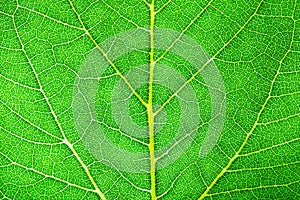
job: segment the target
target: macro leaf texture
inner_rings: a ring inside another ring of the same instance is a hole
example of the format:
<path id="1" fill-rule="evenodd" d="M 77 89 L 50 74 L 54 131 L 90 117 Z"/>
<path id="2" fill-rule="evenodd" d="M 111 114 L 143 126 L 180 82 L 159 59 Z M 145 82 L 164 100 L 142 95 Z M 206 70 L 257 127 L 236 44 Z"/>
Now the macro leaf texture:
<path id="1" fill-rule="evenodd" d="M 151 199 L 200 199 L 300 199 L 300 2 L 296 0 L 207 0 L 203 1 L 189 0 L 54 0 L 0 0 L 0 186 L 1 199 Z"/>

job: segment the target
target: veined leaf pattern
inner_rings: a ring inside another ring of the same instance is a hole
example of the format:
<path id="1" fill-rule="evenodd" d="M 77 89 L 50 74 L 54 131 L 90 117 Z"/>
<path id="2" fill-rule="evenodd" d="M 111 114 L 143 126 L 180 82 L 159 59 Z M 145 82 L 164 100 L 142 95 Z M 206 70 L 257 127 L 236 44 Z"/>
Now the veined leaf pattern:
<path id="1" fill-rule="evenodd" d="M 1 62 L 0 73 L 0 199 L 203 199 L 299 199 L 300 142 L 300 3 L 296 0 L 193 1 L 159 0 L 108 1 L 104 0 L 86 1 L 79 0 L 51 1 L 28 0 L 0 1 L 1 36 L 0 41 Z M 88 140 L 87 132 L 92 129 L 106 137 L 105 141 L 96 135 Z M 134 165 L 124 152 L 146 156 L 140 157 Z M 116 46 L 119 40 L 126 50 L 120 56 Z M 95 113 L 83 106 L 83 102 L 92 102 Z M 117 149 L 101 151 L 109 143 L 113 144 Z M 92 85 L 94 96 L 87 96 Z M 103 71 L 96 75 L 98 69 Z M 185 134 L 176 135 L 180 131 Z"/>

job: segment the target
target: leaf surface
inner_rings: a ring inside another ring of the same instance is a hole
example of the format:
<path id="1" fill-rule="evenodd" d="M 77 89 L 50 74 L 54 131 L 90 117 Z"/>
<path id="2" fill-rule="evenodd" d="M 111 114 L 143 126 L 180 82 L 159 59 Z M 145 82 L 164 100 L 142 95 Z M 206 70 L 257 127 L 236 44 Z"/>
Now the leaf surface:
<path id="1" fill-rule="evenodd" d="M 0 199 L 206 199 L 297 199 L 300 195 L 300 88 L 300 3 L 296 0 L 214 1 L 139 0 L 125 1 L 70 1 L 9 0 L 0 2 L 0 64 Z"/>

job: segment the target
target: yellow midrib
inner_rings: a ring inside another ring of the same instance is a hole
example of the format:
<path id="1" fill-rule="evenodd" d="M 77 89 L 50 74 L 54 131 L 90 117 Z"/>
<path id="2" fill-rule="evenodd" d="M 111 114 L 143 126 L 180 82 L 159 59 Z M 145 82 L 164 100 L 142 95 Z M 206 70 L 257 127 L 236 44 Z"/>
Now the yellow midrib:
<path id="1" fill-rule="evenodd" d="M 150 9 L 150 54 L 149 85 L 149 91 L 147 110 L 148 116 L 149 136 L 149 144 L 150 164 L 151 188 L 151 196 L 152 200 L 156 200 L 157 199 L 156 192 L 156 181 L 155 174 L 156 162 L 155 153 L 154 132 L 154 125 L 153 104 L 152 100 L 153 96 L 153 88 L 154 68 L 155 64 L 154 57 L 154 25 L 155 17 L 154 4 L 154 0 L 152 0 L 151 5 L 149 5 Z"/>

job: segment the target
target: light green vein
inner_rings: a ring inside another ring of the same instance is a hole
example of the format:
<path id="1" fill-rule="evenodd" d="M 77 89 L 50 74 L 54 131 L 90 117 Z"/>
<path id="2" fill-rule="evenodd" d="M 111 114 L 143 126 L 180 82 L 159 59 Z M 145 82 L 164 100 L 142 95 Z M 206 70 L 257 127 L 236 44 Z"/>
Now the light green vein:
<path id="1" fill-rule="evenodd" d="M 168 0 L 167 2 L 156 11 L 155 10 L 155 15 L 162 11 L 162 10 L 172 2 L 172 0 Z"/>
<path id="2" fill-rule="evenodd" d="M 19 5 L 17 5 L 18 8 L 22 8 L 23 9 L 31 12 L 42 16 L 55 22 L 59 24 L 61 24 L 68 27 L 80 30 L 83 30 L 83 28 L 74 26 L 74 25 L 69 24 L 65 22 L 63 22 L 47 15 L 38 11 L 32 9 Z"/>
<path id="3" fill-rule="evenodd" d="M 161 159 L 165 156 L 167 156 L 170 151 L 174 148 L 175 148 L 175 146 L 182 142 L 186 139 L 190 137 L 193 133 L 197 132 L 200 128 L 210 123 L 215 117 L 211 119 L 206 122 L 203 123 L 188 133 L 186 134 L 175 143 L 167 149 L 165 151 L 163 154 L 156 158 L 156 162 Z M 217 114 L 216 116 L 218 116 Z"/>
<path id="4" fill-rule="evenodd" d="M 286 117 L 274 120 L 271 121 L 258 123 L 258 125 L 267 125 L 280 122 L 283 121 L 285 121 L 291 118 L 299 117 L 300 115 L 300 113 L 297 113 Z"/>
<path id="5" fill-rule="evenodd" d="M 160 57 L 155 61 L 156 63 L 164 57 L 170 50 L 180 39 L 184 34 L 194 23 L 208 8 L 212 3 L 215 0 L 210 0 L 209 2 L 200 12 L 187 26 L 174 41 Z"/>
<path id="6" fill-rule="evenodd" d="M 7 199 L 12 200 L 8 197 L 0 190 L 0 194 L 4 197 L 1 199 Z"/>
<path id="7" fill-rule="evenodd" d="M 249 18 L 231 38 L 212 56 L 212 58 L 207 61 L 203 66 L 199 68 L 197 72 L 192 75 L 182 86 L 165 101 L 162 105 L 154 114 L 155 115 L 156 115 L 178 94 L 181 90 L 185 88 L 185 86 L 189 84 L 192 80 L 194 80 L 197 75 L 211 62 L 213 61 L 215 57 L 221 53 L 239 34 L 252 19 L 254 17 L 261 6 L 263 0 L 262 0 L 254 12 Z M 212 2 L 212 1 L 201 11 L 203 12 Z M 158 59 L 159 61 L 163 56 L 164 54 Z M 176 43 L 175 41 L 174 45 Z M 164 52 L 167 53 L 167 52 L 168 51 Z M 199 14 L 198 16 L 200 16 Z"/>
<path id="8" fill-rule="evenodd" d="M 280 61 L 279 66 L 273 79 L 271 82 L 270 88 L 268 94 L 268 95 L 259 112 L 258 113 L 257 117 L 251 129 L 247 134 L 239 149 L 237 151 L 227 164 L 215 178 L 211 183 L 201 195 L 198 200 L 201 200 L 208 196 L 208 193 L 218 181 L 225 173 L 233 163 L 240 155 L 241 152 L 248 141 L 250 137 L 256 128 L 259 122 L 261 115 L 265 108 L 268 102 L 271 97 L 271 94 L 273 90 L 275 82 L 279 74 L 282 64 L 283 60 L 285 59 L 289 52 L 289 50 L 288 50 Z M 250 22 L 250 21 L 257 12 L 261 6 L 263 2 L 263 0 L 259 3 L 259 4 L 254 13 L 249 19 L 243 27 Z M 291 40 L 289 47 L 290 50 L 291 48 L 293 43 L 296 25 L 294 21 L 294 25 Z M 242 30 L 240 29 L 239 33 Z"/>
<path id="9" fill-rule="evenodd" d="M 79 163 L 80 163 L 82 167 L 85 171 L 88 177 L 95 188 L 96 191 L 99 196 L 104 200 L 105 200 L 105 198 L 103 194 L 98 187 L 94 179 L 89 170 L 74 148 L 72 144 L 69 142 L 59 121 L 57 115 L 56 115 L 52 106 L 50 103 L 49 99 L 44 91 L 41 83 L 37 73 L 26 51 L 23 43 L 21 39 L 16 25 L 15 19 L 13 16 L 13 22 L 15 31 L 17 35 L 17 37 L 22 48 L 22 50 L 30 66 L 35 76 L 35 78 L 40 88 L 40 91 L 44 98 L 48 107 L 50 110 L 51 114 L 53 117 L 64 139 L 64 143 L 68 146 L 76 158 Z M 15 13 L 17 11 L 16 9 Z"/>
<path id="10" fill-rule="evenodd" d="M 263 170 L 270 169 L 272 169 L 280 167 L 285 167 L 299 164 L 300 162 L 300 161 L 296 161 L 294 162 L 286 163 L 270 166 L 261 167 L 247 168 L 235 169 L 231 170 L 227 170 L 227 173 L 233 173 L 247 171 Z"/>
<path id="11" fill-rule="evenodd" d="M 285 93 L 287 94 L 273 95 L 270 97 L 274 98 L 279 98 L 289 96 L 300 94 L 300 91 L 295 91 L 297 92 Z"/>
<path id="12" fill-rule="evenodd" d="M 174 186 L 176 182 L 184 173 L 186 171 L 193 165 L 196 163 L 192 163 L 190 164 L 181 171 L 179 175 L 175 177 L 175 178 L 172 182 L 171 184 L 166 191 L 161 194 L 162 195 L 157 196 L 157 199 L 161 198 L 168 194 L 170 191 Z"/>
<path id="13" fill-rule="evenodd" d="M 35 144 L 40 145 L 46 145 L 51 146 L 64 144 L 63 141 L 54 143 L 50 143 L 35 141 L 24 138 L 18 135 L 13 133 L 10 131 L 6 129 L 1 126 L 0 125 L 0 129 L 2 129 L 2 130 L 10 135 L 11 135 L 18 138 L 19 139 L 23 141 L 24 141 Z"/>
<path id="14" fill-rule="evenodd" d="M 109 63 L 120 77 L 125 83 L 132 92 L 139 100 L 146 108 L 147 106 L 147 104 L 135 90 L 130 83 L 110 59 L 106 53 L 99 45 L 90 33 L 88 29 L 86 27 L 82 20 L 80 15 L 78 13 L 71 0 L 68 0 L 69 3 L 71 7 L 75 14 L 76 14 L 77 18 L 82 26 L 83 29 L 86 33 L 95 46 Z"/>
<path id="15" fill-rule="evenodd" d="M 230 193 L 235 192 L 246 191 L 250 191 L 259 189 L 263 189 L 279 187 L 289 187 L 291 185 L 296 184 L 300 182 L 300 180 L 296 180 L 298 181 L 289 182 L 291 183 L 281 184 L 269 185 L 261 186 L 250 188 L 245 188 L 230 190 L 217 193 L 208 194 L 207 196 L 214 196 L 222 194 Z"/>
<path id="16" fill-rule="evenodd" d="M 52 134 L 40 127 L 35 124 L 29 120 L 27 119 L 19 113 L 14 110 L 9 106 L 1 100 L 0 99 L 0 103 L 5 106 L 9 111 L 10 109 L 10 112 L 16 115 L 23 120 L 32 126 L 36 128 L 46 134 L 52 137 L 61 141 L 63 141 L 63 139 Z"/>
<path id="17" fill-rule="evenodd" d="M 121 15 L 119 11 L 116 10 L 105 1 L 103 0 L 102 1 L 108 8 L 112 10 L 116 13 L 123 19 L 130 23 L 138 28 L 142 29 L 143 30 L 147 30 L 143 28 L 130 19 L 126 18 L 125 16 Z"/>
<path id="18" fill-rule="evenodd" d="M 2 11 L 0 11 L 0 14 L 7 15 L 5 16 L 13 17 L 13 15 L 6 13 Z"/>
<path id="19" fill-rule="evenodd" d="M 295 142 L 300 140 L 300 138 L 296 138 L 288 141 L 286 141 L 282 143 L 271 146 L 255 151 L 247 153 L 241 154 L 238 156 L 243 157 L 244 157 L 259 153 L 260 153 L 264 151 L 272 149 L 285 145 Z"/>
<path id="20" fill-rule="evenodd" d="M 101 122 L 97 120 L 96 119 L 97 123 L 98 123 L 105 126 L 107 128 L 118 132 L 122 135 L 130 139 L 131 140 L 132 140 L 143 145 L 148 147 L 149 145 L 149 144 L 142 141 L 127 134 L 122 131 L 121 129 L 112 127 L 103 122 Z"/>
<path id="21" fill-rule="evenodd" d="M 148 2 L 146 1 L 148 0 L 143 0 L 143 1 L 146 5 L 150 7 L 152 5 Z"/>
<path id="22" fill-rule="evenodd" d="M 16 85 L 23 87 L 27 89 L 38 91 L 40 91 L 40 89 L 38 88 L 34 88 L 23 84 L 18 82 L 6 77 L 1 74 L 0 73 L 0 77 Z"/>
<path id="23" fill-rule="evenodd" d="M 10 161 L 12 165 L 15 165 L 29 171 L 31 171 L 37 174 L 44 176 L 44 177 L 52 179 L 66 184 L 70 186 L 71 186 L 87 191 L 96 193 L 96 190 L 94 190 L 87 188 L 78 185 L 64 180 L 56 177 L 52 175 L 49 175 L 34 169 L 29 167 L 27 167 L 14 161 L 6 155 L 1 152 L 0 153 L 0 154 Z"/>

